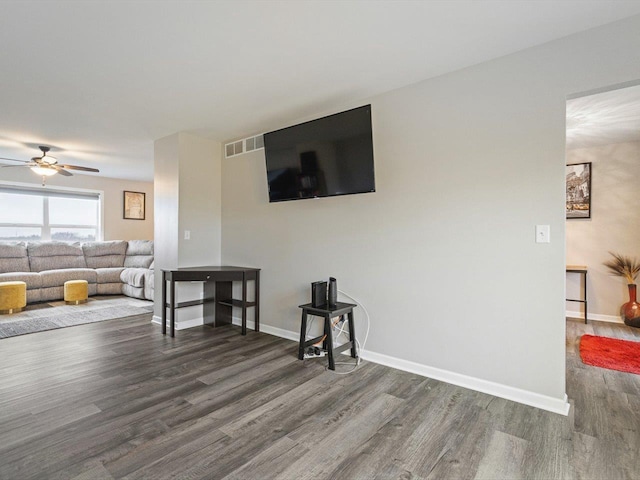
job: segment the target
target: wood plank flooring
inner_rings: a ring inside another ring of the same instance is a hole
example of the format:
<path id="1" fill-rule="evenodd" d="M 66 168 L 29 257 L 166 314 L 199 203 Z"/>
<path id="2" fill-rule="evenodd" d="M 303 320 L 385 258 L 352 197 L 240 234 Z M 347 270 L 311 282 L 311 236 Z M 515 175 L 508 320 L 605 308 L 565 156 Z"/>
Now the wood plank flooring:
<path id="1" fill-rule="evenodd" d="M 572 408 L 569 418 L 367 362 L 351 375 L 339 375 L 325 370 L 323 360 L 297 361 L 297 343 L 253 332 L 242 338 L 238 327 L 198 328 L 180 331 L 175 338 L 165 337 L 147 315 L 10 338 L 0 341 L 0 479 L 260 479 L 640 479 L 640 376 L 582 365 L 576 350 L 580 334 L 592 333 L 640 341 L 640 330 L 618 325 L 567 320 L 567 386 Z"/>

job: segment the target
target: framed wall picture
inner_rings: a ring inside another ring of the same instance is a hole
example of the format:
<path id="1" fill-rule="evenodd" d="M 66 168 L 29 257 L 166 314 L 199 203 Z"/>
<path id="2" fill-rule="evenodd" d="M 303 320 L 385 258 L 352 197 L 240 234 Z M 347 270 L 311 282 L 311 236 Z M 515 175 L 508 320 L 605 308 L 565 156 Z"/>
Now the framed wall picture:
<path id="1" fill-rule="evenodd" d="M 145 192 L 140 192 L 124 191 L 123 212 L 123 219 L 145 220 Z"/>
<path id="2" fill-rule="evenodd" d="M 585 218 L 591 218 L 591 179 L 592 163 L 585 163 L 571 164 L 566 166 L 566 219 Z"/>

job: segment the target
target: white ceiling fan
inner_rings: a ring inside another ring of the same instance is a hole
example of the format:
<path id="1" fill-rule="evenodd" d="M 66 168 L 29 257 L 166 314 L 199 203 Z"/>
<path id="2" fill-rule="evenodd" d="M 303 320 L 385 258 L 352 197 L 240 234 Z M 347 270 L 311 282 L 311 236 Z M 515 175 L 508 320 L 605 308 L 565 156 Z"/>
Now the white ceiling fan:
<path id="1" fill-rule="evenodd" d="M 99 169 L 74 165 L 63 164 L 59 164 L 56 158 L 48 154 L 50 147 L 44 146 L 38 146 L 42 153 L 42 155 L 37 157 L 32 157 L 30 161 L 1 157 L 0 160 L 4 160 L 18 162 L 20 162 L 24 165 L 2 165 L 0 168 L 9 167 L 28 167 L 35 173 L 42 176 L 43 186 L 45 182 L 46 177 L 52 176 L 58 173 L 64 176 L 73 176 L 68 170 L 75 170 L 98 173 Z"/>

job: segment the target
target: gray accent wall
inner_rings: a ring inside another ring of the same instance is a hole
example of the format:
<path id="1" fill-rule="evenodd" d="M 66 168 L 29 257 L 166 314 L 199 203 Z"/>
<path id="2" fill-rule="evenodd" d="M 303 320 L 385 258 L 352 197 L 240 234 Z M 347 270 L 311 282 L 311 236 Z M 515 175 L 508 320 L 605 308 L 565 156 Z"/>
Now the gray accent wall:
<path id="1" fill-rule="evenodd" d="M 369 194 L 269 204 L 263 150 L 222 161 L 222 263 L 261 266 L 261 321 L 265 325 L 294 332 L 299 331 L 300 312 L 297 306 L 310 300 L 310 282 L 336 276 L 339 288 L 360 300 L 371 314 L 371 331 L 365 348 L 371 352 L 563 401 L 565 393 L 565 102 L 568 95 L 640 78 L 640 17 L 635 17 L 381 95 L 318 113 L 318 117 L 370 102 L 372 106 L 377 191 Z M 551 244 L 535 244 L 535 225 L 551 225 Z M 359 338 L 365 333 L 362 308 L 356 314 Z"/>

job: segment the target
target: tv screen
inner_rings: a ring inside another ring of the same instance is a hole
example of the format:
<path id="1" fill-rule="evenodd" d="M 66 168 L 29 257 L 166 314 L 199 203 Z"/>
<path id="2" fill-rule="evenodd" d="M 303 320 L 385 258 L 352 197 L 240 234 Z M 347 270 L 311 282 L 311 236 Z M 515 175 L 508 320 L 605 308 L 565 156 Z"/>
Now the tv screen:
<path id="1" fill-rule="evenodd" d="M 371 105 L 361 107 L 264 134 L 264 142 L 270 202 L 371 192 L 375 191 L 372 133 L 371 120 Z"/>

